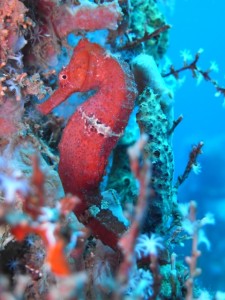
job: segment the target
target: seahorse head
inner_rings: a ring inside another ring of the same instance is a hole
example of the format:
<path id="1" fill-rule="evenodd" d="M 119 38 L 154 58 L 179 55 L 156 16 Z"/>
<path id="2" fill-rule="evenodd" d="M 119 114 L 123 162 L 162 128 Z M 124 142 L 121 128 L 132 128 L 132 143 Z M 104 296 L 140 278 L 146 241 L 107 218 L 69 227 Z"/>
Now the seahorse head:
<path id="1" fill-rule="evenodd" d="M 53 109 L 68 98 L 72 94 L 76 92 L 83 92 L 89 89 L 88 88 L 87 84 L 85 84 L 88 72 L 90 56 L 90 49 L 89 49 L 92 44 L 86 40 L 81 40 L 78 44 L 74 51 L 73 55 L 69 64 L 64 68 L 62 70 L 59 74 L 59 85 L 57 89 L 51 96 L 47 101 L 37 106 L 38 110 L 43 114 L 47 114 Z"/>
<path id="2" fill-rule="evenodd" d="M 89 90 L 96 86 L 97 79 L 95 75 L 96 75 L 96 69 L 99 66 L 98 62 L 103 62 L 105 57 L 105 52 L 102 47 L 95 43 L 91 43 L 86 39 L 82 39 L 78 44 L 75 49 L 69 65 L 62 70 L 59 74 L 59 84 L 60 88 L 66 88 L 67 90 L 71 90 L 72 93 L 77 91 L 84 92 Z"/>
<path id="3" fill-rule="evenodd" d="M 63 68 L 59 75 L 58 80 L 59 78 L 59 88 L 65 89 L 69 92 L 74 93 L 72 92 L 82 91 L 82 87 L 85 81 L 87 75 L 89 64 L 89 54 L 86 49 L 82 49 L 76 48 L 69 64 L 67 67 Z"/>

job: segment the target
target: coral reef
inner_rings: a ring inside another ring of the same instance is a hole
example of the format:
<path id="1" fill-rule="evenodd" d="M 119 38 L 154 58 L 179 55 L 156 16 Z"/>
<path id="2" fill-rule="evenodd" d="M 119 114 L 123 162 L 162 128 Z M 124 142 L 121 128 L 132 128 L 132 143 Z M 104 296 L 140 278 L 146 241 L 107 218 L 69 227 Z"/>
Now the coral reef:
<path id="1" fill-rule="evenodd" d="M 189 206 L 180 206 L 177 202 L 177 190 L 196 165 L 203 143 L 193 147 L 186 169 L 174 185 L 174 167 L 172 137 L 175 129 L 182 119 L 174 120 L 173 107 L 173 91 L 167 86 L 165 77 L 177 77 L 180 72 L 189 69 L 195 74 L 201 74 L 205 80 L 211 82 L 219 93 L 225 92 L 209 75 L 209 71 L 204 72 L 197 67 L 199 52 L 191 64 L 176 70 L 171 66 L 169 72 L 162 72 L 157 63 L 166 53 L 169 37 L 169 26 L 159 9 L 157 1 L 120 1 L 24 0 L 0 1 L 0 234 L 0 299 L 189 299 L 203 299 L 205 291 L 196 285 L 195 279 L 200 273 L 196 263 L 199 256 L 198 243 L 202 242 L 209 245 L 202 226 L 215 223 L 213 217 L 209 215 L 198 221 L 196 217 L 196 204 L 191 202 Z M 192 254 L 186 257 L 186 265 L 181 261 L 176 261 L 175 249 L 187 240 L 193 240 Z M 60 116 L 58 106 L 63 102 L 65 110 L 73 106 L 70 119 L 65 111 Z"/>
<path id="2" fill-rule="evenodd" d="M 135 39 L 139 39 L 146 38 L 143 44 L 144 52 L 153 56 L 157 60 L 161 58 L 165 53 L 168 46 L 168 32 L 166 31 L 160 35 L 157 36 L 153 39 L 148 40 L 147 36 L 159 28 L 166 24 L 165 18 L 159 9 L 157 5 L 154 0 L 146 1 L 139 0 L 141 1 L 131 1 L 132 9 L 130 15 L 130 28 L 131 32 L 135 35 Z"/>
<path id="3" fill-rule="evenodd" d="M 4 67 L 7 63 L 9 59 L 14 60 L 18 59 L 16 54 L 22 49 L 27 42 L 24 36 L 23 31 L 27 29 L 27 27 L 32 26 L 32 21 L 26 15 L 28 10 L 23 3 L 17 0 L 11 0 L 6 2 L 2 1 L 0 3 L 0 20 L 1 24 L 0 29 L 1 27 L 0 51 L 0 68 Z"/>

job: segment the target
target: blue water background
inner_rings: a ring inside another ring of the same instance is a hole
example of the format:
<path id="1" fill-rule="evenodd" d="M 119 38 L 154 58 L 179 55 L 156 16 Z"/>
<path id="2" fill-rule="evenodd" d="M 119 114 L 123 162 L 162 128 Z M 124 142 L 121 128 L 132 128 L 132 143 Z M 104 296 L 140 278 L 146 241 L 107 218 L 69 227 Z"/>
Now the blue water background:
<path id="1" fill-rule="evenodd" d="M 211 250 L 208 252 L 205 246 L 201 246 L 202 254 L 199 264 L 203 269 L 203 273 L 199 280 L 207 289 L 214 291 L 219 289 L 225 291 L 225 108 L 222 106 L 224 99 L 223 95 L 217 98 L 214 96 L 216 91 L 212 84 L 203 81 L 198 87 L 196 84 L 196 80 L 192 78 L 191 73 L 188 71 L 180 75 L 186 77 L 184 84 L 175 92 L 175 117 L 183 113 L 184 118 L 183 122 L 179 125 L 175 132 L 173 141 L 175 157 L 175 178 L 184 170 L 191 147 L 200 141 L 204 141 L 204 151 L 199 160 L 202 167 L 202 172 L 198 175 L 192 174 L 180 189 L 178 197 L 180 202 L 187 202 L 191 200 L 196 200 L 198 204 L 198 214 L 199 218 L 203 217 L 205 213 L 210 212 L 214 214 L 216 221 L 216 225 L 206 228 L 207 235 L 211 242 Z M 219 69 L 219 73 L 211 72 L 212 78 L 218 80 L 219 84 L 225 87 L 225 0 L 176 0 L 175 6 L 173 11 L 167 11 L 167 18 L 172 27 L 170 37 L 170 44 L 168 55 L 176 68 L 182 66 L 182 59 L 180 56 L 180 51 L 186 49 L 190 50 L 193 55 L 202 47 L 204 50 L 199 61 L 199 65 L 204 71 L 209 67 L 211 61 L 215 61 L 218 65 Z M 190 245 L 183 250 L 183 256 L 190 251 Z M 182 253 L 179 258 L 182 258 Z"/>

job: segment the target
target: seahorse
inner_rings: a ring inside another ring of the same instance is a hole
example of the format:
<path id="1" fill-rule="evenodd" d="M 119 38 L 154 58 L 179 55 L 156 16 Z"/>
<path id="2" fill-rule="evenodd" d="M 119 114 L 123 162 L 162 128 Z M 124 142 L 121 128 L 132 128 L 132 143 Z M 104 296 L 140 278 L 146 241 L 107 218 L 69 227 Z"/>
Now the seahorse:
<path id="1" fill-rule="evenodd" d="M 136 89 L 133 76 L 128 66 L 125 62 L 121 63 L 116 59 L 107 53 L 105 49 L 95 43 L 91 43 L 86 39 L 82 39 L 75 48 L 70 63 L 59 74 L 59 87 L 50 97 L 46 102 L 38 105 L 38 109 L 41 113 L 46 114 L 50 113 L 53 109 L 68 98 L 72 93 L 79 92 L 86 92 L 92 90 L 96 93 L 78 107 L 68 122 L 63 132 L 59 147 L 60 154 L 59 173 L 65 192 L 78 196 L 81 200 L 81 204 L 76 207 L 74 211 L 79 220 L 91 228 L 94 235 L 110 246 L 115 247 L 118 237 L 127 228 L 115 218 L 110 211 L 101 209 L 101 197 L 99 187 L 101 181 L 104 175 L 109 156 L 123 132 L 133 108 L 136 95 Z M 95 207 L 97 210 L 96 215 L 90 214 L 90 207 Z"/>

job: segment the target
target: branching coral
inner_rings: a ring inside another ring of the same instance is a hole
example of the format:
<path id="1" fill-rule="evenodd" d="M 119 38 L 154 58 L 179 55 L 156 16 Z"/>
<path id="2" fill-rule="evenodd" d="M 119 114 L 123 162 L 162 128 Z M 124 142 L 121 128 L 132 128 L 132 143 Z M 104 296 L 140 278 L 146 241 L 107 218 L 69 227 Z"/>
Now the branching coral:
<path id="1" fill-rule="evenodd" d="M 221 95 L 225 96 L 225 89 L 222 85 L 221 87 L 216 80 L 214 80 L 210 74 L 213 71 L 218 72 L 218 67 L 215 62 L 211 62 L 211 64 L 209 68 L 205 70 L 202 70 L 198 65 L 201 53 L 203 52 L 203 49 L 200 49 L 195 55 L 194 59 L 190 62 L 189 62 L 192 58 L 191 54 L 186 50 L 185 52 L 185 50 L 180 54 L 183 58 L 183 67 L 176 69 L 172 64 L 170 67 L 170 71 L 166 73 L 163 74 L 163 77 L 167 77 L 171 75 L 175 77 L 177 79 L 179 78 L 179 74 L 184 71 L 189 70 L 191 71 L 193 78 L 196 78 L 199 84 L 203 78 L 205 81 L 209 81 L 215 88 L 217 92 L 216 91 L 215 96 L 219 96 Z"/>

